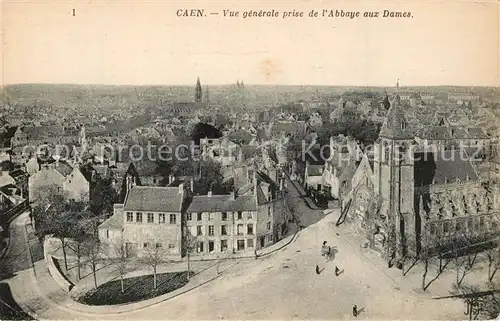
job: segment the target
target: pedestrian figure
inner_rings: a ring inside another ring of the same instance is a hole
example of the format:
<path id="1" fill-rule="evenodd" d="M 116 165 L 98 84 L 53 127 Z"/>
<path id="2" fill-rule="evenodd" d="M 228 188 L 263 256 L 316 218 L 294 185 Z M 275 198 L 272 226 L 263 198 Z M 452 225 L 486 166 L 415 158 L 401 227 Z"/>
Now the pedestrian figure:
<path id="1" fill-rule="evenodd" d="M 255 259 L 259 258 L 258 257 L 256 249 L 254 251 Z"/>
<path id="2" fill-rule="evenodd" d="M 318 274 L 320 274 L 320 269 L 318 265 L 316 265 L 316 274 L 320 275 Z"/>
<path id="3" fill-rule="evenodd" d="M 323 244 L 323 246 L 326 246 L 327 242 L 328 241 L 324 241 Z"/>
<path id="4" fill-rule="evenodd" d="M 354 317 L 357 317 L 358 314 L 357 305 L 353 305 L 352 312 Z"/>
<path id="5" fill-rule="evenodd" d="M 340 272 L 340 270 L 336 265 L 335 270 L 335 275 L 338 276 Z"/>

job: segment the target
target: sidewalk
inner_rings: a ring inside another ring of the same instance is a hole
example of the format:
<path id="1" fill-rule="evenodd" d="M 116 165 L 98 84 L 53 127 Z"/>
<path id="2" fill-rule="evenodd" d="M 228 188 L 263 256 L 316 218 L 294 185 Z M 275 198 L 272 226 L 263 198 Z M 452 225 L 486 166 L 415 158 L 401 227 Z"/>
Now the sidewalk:
<path id="1" fill-rule="evenodd" d="M 45 267 L 43 261 L 35 263 L 36 277 L 38 287 L 44 290 L 44 294 L 54 303 L 61 307 L 74 311 L 86 314 L 93 314 L 101 316 L 106 315 L 110 316 L 135 311 L 146 308 L 173 298 L 202 286 L 222 276 L 225 271 L 238 264 L 238 262 L 222 262 L 220 265 L 220 274 L 217 274 L 217 268 L 215 263 L 199 273 L 194 275 L 185 286 L 166 294 L 150 299 L 133 303 L 117 305 L 95 306 L 86 305 L 75 301 L 72 297 L 76 297 L 94 288 L 93 280 L 93 276 L 91 275 L 83 279 L 69 294 L 60 288 L 52 278 Z M 151 274 L 150 271 L 145 270 L 137 271 L 126 276 L 129 277 Z M 158 273 L 163 273 L 169 270 L 174 271 L 176 267 L 170 267 L 166 266 L 159 270 Z M 114 274 L 109 280 L 100 280 L 98 275 L 98 285 L 117 278 Z"/>
<path id="2" fill-rule="evenodd" d="M 360 247 L 366 239 L 360 234 L 360 230 L 353 226 L 352 223 L 346 222 L 336 228 L 332 221 L 332 227 L 341 239 L 349 243 L 354 251 L 358 251 L 366 260 L 371 262 L 376 268 L 390 278 L 399 288 L 423 295 L 434 298 L 438 297 L 449 296 L 453 285 L 456 281 L 456 269 L 453 262 L 449 262 L 444 271 L 436 278 L 438 273 L 436 264 L 429 265 L 426 280 L 426 284 L 432 281 L 431 285 L 424 292 L 422 289 L 422 278 L 424 271 L 424 266 L 422 262 L 417 262 L 403 277 L 403 271 L 394 267 L 388 268 L 386 260 L 382 258 L 380 254 L 372 249 Z M 487 262 L 476 262 L 472 270 L 465 277 L 462 284 L 475 284 L 481 286 L 487 285 Z M 406 262 L 404 268 L 405 272 L 411 266 L 412 262 Z M 478 261 L 482 255 L 478 254 Z M 496 278 L 500 277 L 497 274 Z"/>
<path id="3" fill-rule="evenodd" d="M 307 193 L 302 186 L 302 185 L 297 182 L 290 179 L 290 175 L 285 170 L 285 175 L 287 176 L 288 182 L 292 184 L 299 193 L 300 197 L 310 209 L 317 210 L 324 210 L 324 209 L 317 206 L 314 202 L 308 195 Z"/>
<path id="4" fill-rule="evenodd" d="M 233 260 L 242 258 L 255 259 L 254 255 L 246 255 L 248 256 L 225 259 L 220 261 L 215 258 L 209 259 L 205 258 L 197 260 L 192 258 L 191 263 L 192 268 L 196 273 L 185 286 L 166 294 L 151 299 L 133 303 L 108 306 L 93 306 L 85 305 L 75 301 L 76 298 L 94 288 L 93 274 L 86 269 L 82 269 L 83 278 L 75 282 L 75 286 L 70 293 L 65 292 L 55 281 L 50 274 L 43 260 L 34 263 L 33 272 L 35 276 L 34 287 L 38 288 L 27 296 L 33 297 L 30 301 L 50 301 L 49 305 L 88 316 L 108 318 L 114 315 L 135 311 L 160 303 L 200 287 L 224 275 L 224 272 L 240 263 Z M 279 242 L 264 249 L 258 253 L 259 257 L 266 256 L 282 249 L 297 239 L 298 231 L 296 230 L 292 234 L 286 237 Z M 106 266 L 97 272 L 98 285 L 114 280 L 119 277 L 112 266 Z M 158 269 L 158 273 L 185 271 L 187 267 L 186 261 L 163 264 Z M 151 268 L 142 266 L 140 270 L 127 273 L 126 278 L 152 274 Z M 33 307 L 26 310 L 33 312 Z M 45 300 L 37 298 L 37 294 Z M 217 271 L 217 264 L 219 268 L 219 275 Z"/>

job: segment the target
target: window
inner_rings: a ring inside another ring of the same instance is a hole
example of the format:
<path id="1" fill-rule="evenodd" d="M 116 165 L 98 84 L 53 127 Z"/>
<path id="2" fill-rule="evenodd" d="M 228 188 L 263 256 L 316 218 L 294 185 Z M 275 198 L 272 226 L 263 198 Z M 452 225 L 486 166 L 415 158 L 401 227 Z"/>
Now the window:
<path id="1" fill-rule="evenodd" d="M 243 224 L 238 224 L 237 227 L 237 234 L 239 235 L 243 235 Z"/>
<path id="2" fill-rule="evenodd" d="M 267 222 L 267 229 L 270 230 L 271 228 L 271 222 Z"/>
<path id="3" fill-rule="evenodd" d="M 198 242 L 198 246 L 197 249 L 198 253 L 200 253 L 204 252 L 204 242 Z"/>
<path id="4" fill-rule="evenodd" d="M 175 244 L 169 244 L 168 247 L 170 249 L 175 249 Z"/>
<path id="5" fill-rule="evenodd" d="M 473 219 L 471 218 L 470 217 L 467 221 L 467 228 L 469 232 L 473 231 L 474 230 L 473 227 Z"/>
<path id="6" fill-rule="evenodd" d="M 159 216 L 159 223 L 165 223 L 166 219 L 165 221 L 165 215 L 164 213 L 160 213 Z"/>
<path id="7" fill-rule="evenodd" d="M 237 219 L 240 220 L 242 219 L 242 213 L 243 212 L 239 211 L 237 213 Z"/>
<path id="8" fill-rule="evenodd" d="M 202 220 L 202 214 L 204 213 L 200 212 L 198 213 L 197 214 L 197 220 L 200 221 Z"/>
<path id="9" fill-rule="evenodd" d="M 162 246 L 162 244 L 160 243 L 156 243 L 156 248 L 161 248 Z"/>
<path id="10" fill-rule="evenodd" d="M 214 241 L 209 241 L 208 244 L 208 250 L 209 252 L 213 252 L 214 250 Z"/>
<path id="11" fill-rule="evenodd" d="M 141 223 L 142 223 L 142 213 L 138 212 L 136 214 L 136 222 Z"/>
<path id="12" fill-rule="evenodd" d="M 197 226 L 197 236 L 199 236 L 203 235 L 202 230 L 202 226 Z"/>
<path id="13" fill-rule="evenodd" d="M 127 212 L 127 222 L 133 222 L 133 213 L 131 212 Z"/>
<path id="14" fill-rule="evenodd" d="M 222 221 L 226 221 L 227 219 L 227 212 L 222 212 L 221 215 L 221 219 Z"/>
<path id="15" fill-rule="evenodd" d="M 208 228 L 208 232 L 209 236 L 214 236 L 214 227 L 213 225 L 209 225 Z"/>
<path id="16" fill-rule="evenodd" d="M 147 216 L 147 222 L 150 223 L 154 223 L 154 214 L 152 213 L 148 213 Z"/>
<path id="17" fill-rule="evenodd" d="M 106 230 L 106 238 L 109 239 L 109 230 Z"/>
<path id="18" fill-rule="evenodd" d="M 170 224 L 176 224 L 176 214 L 170 214 Z"/>
<path id="19" fill-rule="evenodd" d="M 479 226 L 480 228 L 484 228 L 485 223 L 484 216 L 481 216 L 479 219 Z"/>
<path id="20" fill-rule="evenodd" d="M 245 240 L 237 240 L 237 249 L 238 251 L 246 249 L 245 248 Z"/>
<path id="21" fill-rule="evenodd" d="M 252 239 L 247 239 L 247 248 L 253 248 L 254 246 L 254 240 Z"/>
<path id="22" fill-rule="evenodd" d="M 143 242 L 143 248 L 148 248 L 149 244 L 150 243 L 145 242 L 144 244 Z"/>
<path id="23" fill-rule="evenodd" d="M 186 216 L 186 220 L 191 221 L 192 219 L 192 213 L 187 213 Z"/>
<path id="24" fill-rule="evenodd" d="M 209 221 L 214 220 L 214 214 L 216 213 L 210 212 L 208 214 L 208 219 Z"/>
<path id="25" fill-rule="evenodd" d="M 271 207 L 268 207 L 268 216 L 271 216 Z"/>
<path id="26" fill-rule="evenodd" d="M 221 235 L 227 235 L 227 227 L 226 225 L 222 225 L 221 228 Z"/>
<path id="27" fill-rule="evenodd" d="M 249 235 L 253 235 L 253 224 L 248 224 L 247 227 L 247 234 Z"/>
<path id="28" fill-rule="evenodd" d="M 227 240 L 221 240 L 221 251 L 224 251 L 228 249 L 228 244 Z"/>

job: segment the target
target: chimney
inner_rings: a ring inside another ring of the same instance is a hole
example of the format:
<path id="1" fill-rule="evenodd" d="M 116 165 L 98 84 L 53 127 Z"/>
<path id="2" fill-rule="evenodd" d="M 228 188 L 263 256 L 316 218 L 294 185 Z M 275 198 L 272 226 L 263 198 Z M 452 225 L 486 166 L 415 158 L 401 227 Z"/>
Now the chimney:
<path id="1" fill-rule="evenodd" d="M 190 180 L 190 186 L 191 192 L 194 192 L 194 180 L 192 177 Z"/>
<path id="2" fill-rule="evenodd" d="M 207 196 L 212 197 L 212 190 L 209 190 L 207 194 Z"/>
<path id="3" fill-rule="evenodd" d="M 169 184 L 172 184 L 174 180 L 174 177 L 171 173 L 169 176 Z"/>
<path id="4" fill-rule="evenodd" d="M 178 187 L 179 190 L 178 193 L 181 194 L 184 192 L 184 183 L 181 183 Z"/>
<path id="5" fill-rule="evenodd" d="M 231 199 L 234 200 L 236 199 L 235 192 L 234 190 L 230 192 Z"/>

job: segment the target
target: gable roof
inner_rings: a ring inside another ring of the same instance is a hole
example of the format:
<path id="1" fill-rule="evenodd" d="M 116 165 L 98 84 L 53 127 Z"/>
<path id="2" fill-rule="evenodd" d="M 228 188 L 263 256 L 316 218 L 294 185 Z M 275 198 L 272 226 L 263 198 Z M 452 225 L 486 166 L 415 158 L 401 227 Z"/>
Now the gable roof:
<path id="1" fill-rule="evenodd" d="M 420 185 L 441 184 L 471 181 L 477 181 L 478 177 L 465 151 L 457 150 L 448 150 L 444 151 L 441 151 L 436 159 L 432 155 L 432 153 L 428 154 L 427 159 L 415 161 L 415 183 L 418 187 Z"/>
<path id="2" fill-rule="evenodd" d="M 146 212 L 150 211 L 155 212 L 179 212 L 182 210 L 183 198 L 183 193 L 179 191 L 179 187 L 161 187 L 139 186 L 135 186 L 128 193 L 124 203 L 124 211 L 142 211 Z"/>

